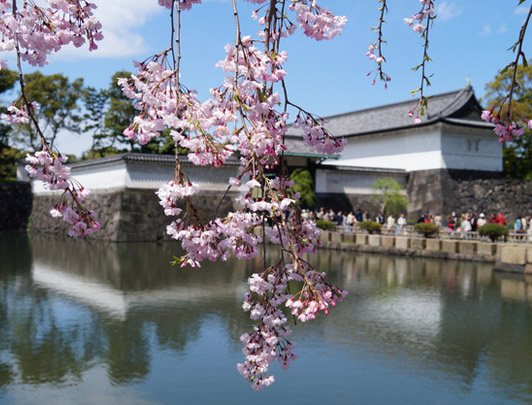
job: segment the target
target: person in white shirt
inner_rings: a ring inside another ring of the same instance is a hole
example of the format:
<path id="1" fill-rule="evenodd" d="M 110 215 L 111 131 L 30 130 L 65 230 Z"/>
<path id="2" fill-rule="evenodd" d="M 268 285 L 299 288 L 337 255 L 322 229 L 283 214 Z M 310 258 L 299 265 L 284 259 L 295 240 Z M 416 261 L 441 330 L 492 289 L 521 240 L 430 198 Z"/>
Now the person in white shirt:
<path id="1" fill-rule="evenodd" d="M 483 214 L 482 212 L 479 216 L 477 223 L 477 229 L 486 224 L 487 222 L 484 212 Z"/>
<path id="2" fill-rule="evenodd" d="M 462 234 L 463 237 L 468 238 L 468 231 L 469 233 L 472 229 L 469 219 L 468 215 L 466 214 L 462 214 L 462 218 L 460 226 Z"/>
<path id="3" fill-rule="evenodd" d="M 403 230 L 407 223 L 404 213 L 401 213 L 400 216 L 397 221 L 396 231 L 396 235 L 400 234 Z"/>
<path id="4" fill-rule="evenodd" d="M 395 227 L 396 220 L 395 219 L 393 215 L 394 214 L 390 214 L 387 219 L 387 229 L 392 232 Z"/>

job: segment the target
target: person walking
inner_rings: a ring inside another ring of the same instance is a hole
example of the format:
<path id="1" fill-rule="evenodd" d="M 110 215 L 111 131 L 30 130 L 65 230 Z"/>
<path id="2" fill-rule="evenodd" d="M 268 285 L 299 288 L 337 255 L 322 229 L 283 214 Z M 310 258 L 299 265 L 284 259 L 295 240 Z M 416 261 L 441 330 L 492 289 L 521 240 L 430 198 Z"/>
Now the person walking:
<path id="1" fill-rule="evenodd" d="M 352 231 L 356 222 L 356 219 L 354 214 L 351 210 L 347 216 L 346 219 L 346 223 L 348 230 Z"/>
<path id="2" fill-rule="evenodd" d="M 403 232 L 404 228 L 405 227 L 407 223 L 404 213 L 401 213 L 400 216 L 397 221 L 396 231 L 396 235 L 398 235 Z"/>
<path id="3" fill-rule="evenodd" d="M 390 214 L 387 219 L 386 226 L 386 227 L 389 232 L 393 232 L 393 229 L 394 231 L 396 221 L 394 216 L 392 215 L 394 214 Z"/>
<path id="4" fill-rule="evenodd" d="M 481 227 L 487 223 L 487 221 L 484 213 L 481 213 L 477 221 L 477 229 Z"/>
<path id="5" fill-rule="evenodd" d="M 507 221 L 505 217 L 502 213 L 503 212 L 499 212 L 498 216 L 496 218 L 496 223 L 500 225 L 505 226 L 507 225 Z"/>

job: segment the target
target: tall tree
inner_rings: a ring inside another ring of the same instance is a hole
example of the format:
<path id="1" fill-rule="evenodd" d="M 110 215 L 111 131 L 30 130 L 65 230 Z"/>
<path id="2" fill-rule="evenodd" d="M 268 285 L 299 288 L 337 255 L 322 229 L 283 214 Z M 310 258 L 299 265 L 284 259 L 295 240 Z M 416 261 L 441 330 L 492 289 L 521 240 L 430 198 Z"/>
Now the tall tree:
<path id="1" fill-rule="evenodd" d="M 14 179 L 16 174 L 15 171 L 15 161 L 22 156 L 19 151 L 10 145 L 10 138 L 11 126 L 0 122 L 0 179 Z M 12 89 L 18 77 L 17 73 L 8 69 L 0 69 L 0 95 Z M 4 106 L 0 107 L 1 112 L 6 113 L 6 107 Z"/>
<path id="2" fill-rule="evenodd" d="M 80 108 L 78 102 L 82 96 L 83 86 L 83 79 L 78 78 L 71 82 L 68 77 L 61 74 L 44 75 L 37 70 L 36 72 L 25 75 L 26 84 L 25 89 L 28 99 L 35 101 L 40 104 L 40 109 L 37 115 L 37 119 L 41 125 L 41 129 L 49 141 L 53 145 L 60 131 L 65 130 L 75 132 L 79 132 L 81 119 Z M 36 150 L 40 148 L 41 142 L 31 121 L 29 124 L 16 128 L 16 136 L 14 140 L 18 146 L 30 148 Z"/>
<path id="3" fill-rule="evenodd" d="M 379 205 L 381 212 L 386 216 L 390 214 L 398 215 L 406 211 L 408 204 L 408 198 L 401 192 L 403 189 L 399 183 L 394 179 L 390 177 L 384 177 L 376 180 L 371 186 L 372 194 L 372 199 L 376 201 Z"/>
<path id="4" fill-rule="evenodd" d="M 121 88 L 118 84 L 118 79 L 131 77 L 131 73 L 126 71 L 119 71 L 112 76 L 110 86 L 107 91 L 108 101 L 108 108 L 105 114 L 104 121 L 105 133 L 104 137 L 108 147 L 115 147 L 119 145 L 126 145 L 130 151 L 134 151 L 137 143 L 129 139 L 123 135 L 123 131 L 129 126 L 136 114 L 134 106 L 134 102 L 125 96 Z"/>
<path id="5" fill-rule="evenodd" d="M 300 202 L 303 208 L 313 209 L 314 207 L 316 198 L 314 188 L 314 184 L 311 173 L 307 169 L 297 168 L 290 175 L 290 179 L 294 181 L 294 185 L 293 190 L 300 193 Z"/>
<path id="6" fill-rule="evenodd" d="M 114 150 L 112 142 L 109 145 L 108 138 L 108 134 L 105 125 L 105 116 L 108 106 L 109 95 L 107 90 L 98 90 L 93 87 L 89 87 L 84 90 L 83 97 L 84 110 L 83 121 L 81 131 L 92 136 L 92 142 L 90 150 L 83 155 L 83 158 L 97 158 L 113 154 Z"/>
<path id="7" fill-rule="evenodd" d="M 532 131 L 525 127 L 525 133 L 519 137 L 515 137 L 510 141 L 504 141 L 503 161 L 504 173 L 508 176 L 523 179 L 532 180 Z M 519 85 L 514 91 L 514 98 L 512 105 L 514 109 L 514 113 L 526 117 L 532 117 L 532 66 L 527 66 L 519 65 L 516 76 L 516 80 Z M 492 82 L 486 84 L 486 96 L 487 102 L 490 108 L 502 97 L 508 94 L 512 81 L 513 69 L 502 72 L 500 70 Z"/>
<path id="8" fill-rule="evenodd" d="M 134 101 L 126 97 L 118 83 L 118 78 L 129 78 L 132 73 L 125 71 L 118 71 L 112 76 L 109 88 L 101 90 L 97 90 L 93 88 L 87 88 L 84 93 L 84 103 L 86 112 L 83 117 L 84 124 L 83 132 L 90 133 L 93 138 L 91 150 L 83 156 L 87 158 L 96 158 L 128 151 L 133 152 L 168 154 L 173 154 L 175 146 L 168 130 L 163 131 L 160 137 L 144 145 L 140 145 L 135 141 L 124 136 L 123 132 L 133 120 L 136 114 L 134 106 Z"/>

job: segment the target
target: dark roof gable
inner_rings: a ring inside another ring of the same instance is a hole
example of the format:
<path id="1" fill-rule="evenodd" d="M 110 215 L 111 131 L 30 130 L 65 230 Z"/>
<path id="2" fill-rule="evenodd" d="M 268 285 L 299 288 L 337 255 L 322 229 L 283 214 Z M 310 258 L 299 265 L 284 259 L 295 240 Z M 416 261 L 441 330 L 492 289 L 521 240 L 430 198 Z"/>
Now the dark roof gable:
<path id="1" fill-rule="evenodd" d="M 440 121 L 463 125 L 477 126 L 490 128 L 492 126 L 479 119 L 482 109 L 475 96 L 472 88 L 469 85 L 460 90 L 436 95 L 429 98 L 425 116 L 421 116 L 421 124 L 414 124 L 413 119 L 408 116 L 408 112 L 415 106 L 416 100 L 402 102 L 326 117 L 326 128 L 336 137 L 348 137 L 395 130 L 431 124 Z M 300 136 L 299 130 L 289 127 L 288 136 Z"/>

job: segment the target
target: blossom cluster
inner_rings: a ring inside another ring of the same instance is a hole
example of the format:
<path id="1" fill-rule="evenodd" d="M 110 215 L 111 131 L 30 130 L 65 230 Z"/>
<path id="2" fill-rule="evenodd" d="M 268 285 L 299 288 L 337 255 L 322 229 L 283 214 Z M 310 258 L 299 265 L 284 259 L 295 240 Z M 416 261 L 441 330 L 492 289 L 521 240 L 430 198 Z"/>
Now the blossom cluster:
<path id="1" fill-rule="evenodd" d="M 212 98 L 203 103 L 196 99 L 196 92 L 177 88 L 177 72 L 172 69 L 165 68 L 166 60 L 166 53 L 150 61 L 137 64 L 138 72 L 129 78 L 121 78 L 118 82 L 126 96 L 136 101 L 135 106 L 140 112 L 131 125 L 124 130 L 124 135 L 131 139 L 137 138 L 139 144 L 145 144 L 154 138 L 158 138 L 165 129 L 171 129 L 171 135 L 176 143 L 192 152 L 189 156 L 189 160 L 196 165 L 209 165 L 216 167 L 223 165 L 228 157 L 233 153 L 233 148 L 228 142 L 231 135 L 227 125 L 237 120 L 232 102 L 223 98 L 219 89 L 211 89 Z M 187 131 L 187 136 L 183 136 L 183 131 Z"/>
<path id="2" fill-rule="evenodd" d="M 60 154 L 56 156 L 50 153 L 46 150 L 35 152 L 33 156 L 28 154 L 26 157 L 27 164 L 25 168 L 29 175 L 32 177 L 42 181 L 45 189 L 52 190 L 66 190 L 70 185 L 69 181 L 70 175 L 70 167 L 64 165 L 69 158 Z"/>
<path id="3" fill-rule="evenodd" d="M 299 115 L 293 125 L 295 129 L 300 127 L 303 132 L 303 140 L 309 145 L 315 148 L 320 153 L 332 155 L 341 152 L 345 146 L 346 143 L 345 139 L 338 139 L 333 136 L 314 118 L 308 115 L 305 116 Z"/>
<path id="4" fill-rule="evenodd" d="M 41 7 L 29 0 L 22 0 L 22 6 L 13 10 L 13 2 L 8 0 L 0 0 L 0 32 L 2 39 L 0 50 L 9 51 L 19 48 L 21 59 L 34 66 L 43 66 L 48 63 L 48 56 L 58 51 L 65 45 L 71 43 L 78 47 L 82 46 L 85 42 L 89 41 L 89 50 L 97 49 L 96 41 L 103 39 L 101 23 L 93 17 L 93 11 L 96 6 L 84 0 L 47 0 L 48 7 Z"/>
<path id="5" fill-rule="evenodd" d="M 267 170 L 281 164 L 288 119 L 287 109 L 279 110 L 284 98 L 273 88 L 284 80 L 286 73 L 283 67 L 289 55 L 279 47 L 279 39 L 293 33 L 296 27 L 274 2 L 274 8 L 265 10 L 265 15 L 259 18 L 257 9 L 252 15 L 262 27 L 258 41 L 238 34 L 236 44 L 225 45 L 225 58 L 216 64 L 228 75 L 219 87 L 210 90 L 211 97 L 205 101 L 199 101 L 195 92 L 181 86 L 179 72 L 168 55 L 174 50 L 170 49 L 137 65 L 138 71 L 129 78 L 118 80 L 125 95 L 134 101 L 139 114 L 123 134 L 143 144 L 161 135 L 161 131 L 169 129 L 176 145 L 189 149 L 188 160 L 195 165 L 221 166 L 233 152 L 238 150 L 240 159 L 238 175 L 228 180 L 228 187 L 239 187 L 242 193 L 236 199 L 239 209 L 220 218 L 202 218 L 192 201 L 198 189 L 183 172 L 178 157 L 175 178 L 160 188 L 157 194 L 166 215 L 176 217 L 167 227 L 167 234 L 180 242 L 187 253 L 175 261 L 184 266 L 200 267 L 202 260 L 226 260 L 233 254 L 239 259 L 255 258 L 265 237 L 285 250 L 290 257 L 288 263 L 280 263 L 250 277 L 250 291 L 243 308 L 249 309 L 251 318 L 258 322 L 251 333 L 242 336 L 246 361 L 237 368 L 256 390 L 271 384 L 275 378 L 266 374 L 272 361 L 279 361 L 284 369 L 295 356 L 292 351 L 294 345 L 286 339 L 290 332 L 280 306 L 295 297 L 286 290 L 289 280 L 312 280 L 313 286 L 305 282 L 299 295 L 312 312 L 306 317 L 311 320 L 315 306 L 320 310 L 338 301 L 332 290 L 310 265 L 303 265 L 300 256 L 317 250 L 319 233 L 314 223 L 302 219 L 297 204 L 298 194 L 292 190 L 293 183 L 284 172 L 275 178 L 267 177 Z M 311 2 L 295 1 L 288 7 L 296 13 L 296 20 L 307 36 L 317 40 L 330 39 L 339 34 L 346 20 Z M 335 138 L 323 128 L 322 122 L 300 109 L 300 116 L 293 125 L 303 130 L 303 139 L 321 153 L 333 154 L 340 152 L 346 142 Z M 174 2 L 159 0 L 162 6 L 171 7 Z M 266 0 L 247 0 L 262 5 Z M 258 48 L 257 43 L 265 45 L 264 51 Z M 288 210 L 297 213 L 288 218 Z M 181 1 L 181 9 L 187 9 Z"/>
<path id="6" fill-rule="evenodd" d="M 408 18 L 404 18 L 404 22 L 410 26 L 414 32 L 418 33 L 422 33 L 427 29 L 423 23 L 426 18 L 434 16 L 435 11 L 434 8 L 434 0 L 419 0 L 422 6 L 421 10 L 417 13 Z"/>
<path id="7" fill-rule="evenodd" d="M 255 325 L 252 332 L 241 335 L 240 339 L 244 346 L 243 351 L 246 357 L 246 361 L 237 365 L 238 370 L 244 378 L 252 382 L 252 388 L 258 391 L 274 382 L 274 377 L 267 374 L 271 363 L 276 361 L 280 362 L 282 368 L 287 370 L 290 362 L 298 357 L 292 352 L 296 345 L 286 338 L 293 332 L 286 324 L 287 320 L 281 309 L 281 305 L 289 299 L 290 295 L 285 292 L 290 280 L 289 273 L 280 266 L 274 266 L 267 269 L 262 274 L 255 274 L 247 280 L 251 292 L 246 294 L 243 306 L 244 311 L 250 311 L 250 318 L 260 322 Z"/>
<path id="8" fill-rule="evenodd" d="M 481 117 L 484 121 L 493 123 L 495 126 L 494 131 L 499 137 L 498 142 L 511 141 L 513 137 L 518 137 L 524 134 L 525 126 L 532 130 L 532 120 L 525 119 L 525 125 L 519 125 L 519 123 L 511 118 L 506 117 L 501 117 L 500 113 L 495 115 L 493 109 L 483 110 Z"/>
<path id="9" fill-rule="evenodd" d="M 96 221 L 97 215 L 94 211 L 89 210 L 81 204 L 90 193 L 91 191 L 76 183 L 70 176 L 70 167 L 64 165 L 68 158 L 60 154 L 53 153 L 46 149 L 37 152 L 33 155 L 26 155 L 27 164 L 25 168 L 31 177 L 41 180 L 45 189 L 50 190 L 64 190 L 58 202 L 50 212 L 51 217 L 61 218 L 71 226 L 67 234 L 72 237 L 83 237 L 88 236 L 100 229 L 100 224 Z"/>
<path id="10" fill-rule="evenodd" d="M 303 30 L 305 35 L 316 40 L 329 40 L 340 34 L 347 21 L 346 16 L 336 16 L 330 12 L 327 8 L 322 8 L 317 5 L 315 1 L 311 1 L 309 5 L 305 4 L 302 0 L 293 2 L 289 8 L 296 11 L 296 19 L 299 25 Z"/>
<path id="11" fill-rule="evenodd" d="M 378 57 L 375 53 L 375 50 L 378 49 L 376 44 L 371 44 L 369 47 L 367 52 L 366 55 L 369 59 L 375 61 L 379 66 L 383 61 L 384 63 L 384 58 L 381 56 L 379 55 Z"/>
<path id="12" fill-rule="evenodd" d="M 194 4 L 200 4 L 202 0 L 180 0 L 180 6 L 182 10 L 187 10 L 191 9 L 193 3 Z M 158 0 L 159 5 L 160 5 L 166 8 L 171 9 L 173 6 L 176 0 Z"/>
<path id="13" fill-rule="evenodd" d="M 62 218 L 65 222 L 71 225 L 71 227 L 68 232 L 68 235 L 72 237 L 84 237 L 89 236 L 100 229 L 100 223 L 96 221 L 97 215 L 94 211 L 90 211 L 83 209 L 75 205 L 72 207 L 65 205 L 56 205 L 50 212 L 51 216 L 58 218 Z"/>
<path id="14" fill-rule="evenodd" d="M 233 252 L 238 259 L 248 259 L 258 255 L 258 246 L 263 238 L 254 234 L 253 229 L 262 224 L 262 217 L 254 213 L 235 212 L 222 219 L 217 219 L 206 224 L 186 225 L 181 219 L 177 219 L 167 226 L 167 233 L 174 239 L 181 241 L 183 247 L 188 253 L 181 258 L 182 266 L 189 265 L 198 268 L 203 260 L 215 261 L 219 260 L 226 261 Z"/>
<path id="15" fill-rule="evenodd" d="M 326 282 L 324 278 L 325 273 L 319 273 L 303 260 L 293 257 L 293 261 L 285 264 L 279 263 L 266 269 L 263 273 L 255 274 L 247 280 L 251 292 L 246 294 L 243 306 L 244 310 L 249 311 L 251 320 L 260 321 L 253 329 L 252 334 L 245 333 L 240 338 L 244 345 L 243 351 L 246 356 L 246 361 L 236 366 L 242 376 L 252 382 L 252 387 L 256 390 L 260 390 L 274 382 L 273 376 L 267 374 L 271 363 L 276 361 L 280 363 L 283 369 L 287 369 L 290 362 L 298 357 L 292 352 L 296 345 L 286 338 L 291 334 L 291 329 L 286 325 L 287 319 L 281 309 L 283 305 L 290 308 L 292 315 L 303 322 L 314 319 L 317 313 L 323 311 L 327 316 L 329 306 L 336 306 L 348 293 Z M 302 283 L 301 291 L 294 295 L 288 292 L 288 284 L 291 280 Z"/>

